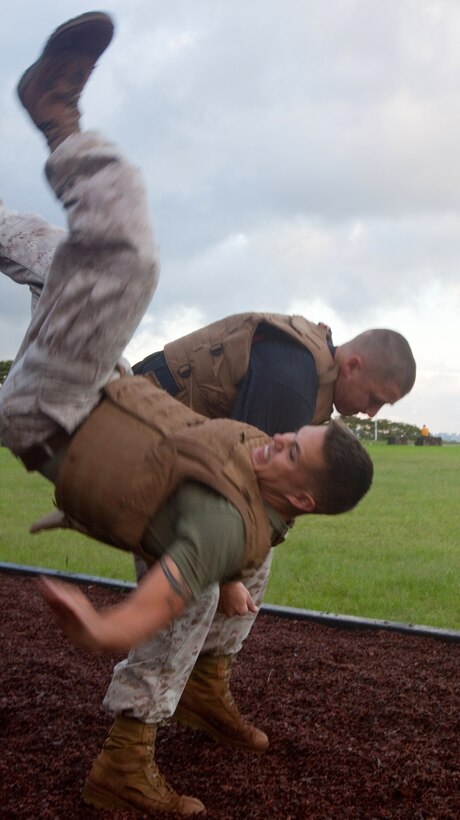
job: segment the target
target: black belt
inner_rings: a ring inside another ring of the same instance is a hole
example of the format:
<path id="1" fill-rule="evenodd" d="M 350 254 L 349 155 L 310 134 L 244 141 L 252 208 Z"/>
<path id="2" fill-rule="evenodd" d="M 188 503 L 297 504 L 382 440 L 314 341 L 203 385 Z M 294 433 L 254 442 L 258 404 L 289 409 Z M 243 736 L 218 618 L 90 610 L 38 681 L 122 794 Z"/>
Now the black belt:
<path id="1" fill-rule="evenodd" d="M 60 430 L 52 435 L 41 444 L 34 445 L 22 453 L 18 454 L 28 471 L 36 471 L 58 451 L 63 445 L 69 441 L 71 437 L 64 430 Z"/>

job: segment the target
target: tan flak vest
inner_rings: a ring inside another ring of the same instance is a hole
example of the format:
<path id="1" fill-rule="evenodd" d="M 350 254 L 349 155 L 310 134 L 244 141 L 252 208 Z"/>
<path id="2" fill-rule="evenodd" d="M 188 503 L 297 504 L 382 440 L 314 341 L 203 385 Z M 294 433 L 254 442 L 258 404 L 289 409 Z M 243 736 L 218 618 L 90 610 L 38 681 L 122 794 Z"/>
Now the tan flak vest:
<path id="1" fill-rule="evenodd" d="M 270 438 L 250 425 L 225 419 L 209 420 L 179 403 L 147 377 L 123 377 L 105 387 L 105 397 L 71 439 L 61 463 L 56 480 L 56 503 L 71 520 L 82 526 L 89 535 L 115 546 L 143 556 L 142 540 L 149 521 L 181 484 L 188 479 L 204 483 L 229 500 L 241 514 L 245 528 L 246 550 L 244 567 L 259 566 L 270 549 L 271 529 L 250 457 L 250 449 L 270 442 Z"/>
<path id="2" fill-rule="evenodd" d="M 333 408 L 333 388 L 338 371 L 327 343 L 328 328 L 323 325 L 316 325 L 303 317 L 260 313 L 244 313 L 227 317 L 165 345 L 164 352 L 167 364 L 180 389 L 175 398 L 210 418 L 226 417 L 230 415 L 236 398 L 238 387 L 248 368 L 251 346 L 255 331 L 262 322 L 277 328 L 309 350 L 314 358 L 318 375 L 318 392 L 313 424 L 321 424 L 330 418 Z"/>

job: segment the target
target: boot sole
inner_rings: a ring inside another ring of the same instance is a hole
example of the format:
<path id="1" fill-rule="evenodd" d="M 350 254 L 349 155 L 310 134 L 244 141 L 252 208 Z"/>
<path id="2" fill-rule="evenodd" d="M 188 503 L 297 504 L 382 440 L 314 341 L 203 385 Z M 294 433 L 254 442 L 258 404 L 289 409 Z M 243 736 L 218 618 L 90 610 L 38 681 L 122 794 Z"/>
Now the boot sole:
<path id="1" fill-rule="evenodd" d="M 261 755 L 267 751 L 269 744 L 264 748 L 260 748 L 241 741 L 233 740 L 210 724 L 198 715 L 183 708 L 185 707 L 178 706 L 172 718 L 176 722 L 191 729 L 202 731 L 220 745 L 233 747 Z"/>
<path id="2" fill-rule="evenodd" d="M 86 782 L 82 792 L 82 798 L 84 803 L 99 809 L 108 810 L 112 810 L 115 808 L 121 808 L 141 814 L 145 812 L 111 793 L 106 791 Z"/>
<path id="3" fill-rule="evenodd" d="M 68 48 L 76 49 L 77 42 L 80 52 L 94 55 L 96 61 L 106 49 L 113 38 L 114 26 L 110 17 L 102 12 L 89 12 L 72 19 L 58 27 L 51 35 L 46 43 L 39 59 L 25 71 L 19 81 L 17 88 L 18 97 L 22 103 L 28 85 L 43 58 L 56 55 Z"/>
<path id="4" fill-rule="evenodd" d="M 124 809 L 142 815 L 148 814 L 145 808 L 138 808 L 133 804 L 112 793 L 98 787 L 86 780 L 82 793 L 82 798 L 84 803 L 98 809 L 105 810 Z M 186 817 L 199 816 L 204 817 L 206 813 L 205 808 L 198 812 L 180 815 Z M 155 809 L 155 815 L 172 814 L 167 809 Z M 173 814 L 177 817 L 180 813 L 176 810 Z"/>

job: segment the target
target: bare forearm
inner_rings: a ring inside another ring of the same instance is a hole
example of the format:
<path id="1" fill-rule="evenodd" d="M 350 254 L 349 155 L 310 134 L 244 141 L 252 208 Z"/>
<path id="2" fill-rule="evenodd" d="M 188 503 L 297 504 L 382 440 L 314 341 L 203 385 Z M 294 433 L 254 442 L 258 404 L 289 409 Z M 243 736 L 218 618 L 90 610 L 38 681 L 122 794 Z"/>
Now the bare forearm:
<path id="1" fill-rule="evenodd" d="M 180 615 L 190 599 L 190 592 L 174 562 L 166 558 L 162 566 L 158 564 L 148 572 L 136 590 L 128 596 L 124 602 L 101 613 L 97 612 L 86 597 L 78 588 L 45 579 L 41 582 L 43 595 L 53 610 L 61 628 L 76 645 L 95 651 L 126 651 L 156 634 L 172 620 Z"/>
<path id="2" fill-rule="evenodd" d="M 99 649 L 110 651 L 126 651 L 152 637 L 160 631 L 172 620 L 180 615 L 186 604 L 186 600 L 178 598 L 170 588 L 168 581 L 155 570 L 146 576 L 144 580 L 137 590 L 128 596 L 124 602 L 100 614 Z"/>

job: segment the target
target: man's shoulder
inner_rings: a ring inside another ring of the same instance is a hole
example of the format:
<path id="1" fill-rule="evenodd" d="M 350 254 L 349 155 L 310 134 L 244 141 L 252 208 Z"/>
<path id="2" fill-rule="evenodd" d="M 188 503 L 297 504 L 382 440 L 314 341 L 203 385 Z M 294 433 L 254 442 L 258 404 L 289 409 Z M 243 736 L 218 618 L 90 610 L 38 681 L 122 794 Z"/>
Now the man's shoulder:
<path id="1" fill-rule="evenodd" d="M 174 501 L 178 514 L 196 515 L 202 518 L 212 516 L 221 517 L 236 518 L 241 520 L 241 515 L 233 504 L 226 498 L 209 486 L 197 481 L 187 480 L 182 483 L 176 491 L 174 495 Z"/>

